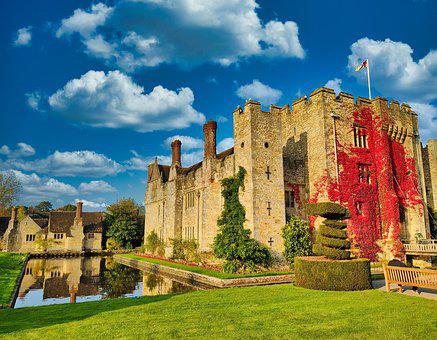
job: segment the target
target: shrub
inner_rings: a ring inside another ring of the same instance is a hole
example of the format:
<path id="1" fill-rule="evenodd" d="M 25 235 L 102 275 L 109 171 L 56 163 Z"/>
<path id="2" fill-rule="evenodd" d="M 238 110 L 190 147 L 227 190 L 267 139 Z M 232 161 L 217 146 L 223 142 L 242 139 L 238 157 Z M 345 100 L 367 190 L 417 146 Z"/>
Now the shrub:
<path id="1" fill-rule="evenodd" d="M 165 251 L 165 246 L 164 242 L 160 239 L 155 231 L 151 231 L 147 237 L 146 236 L 145 249 L 148 251 L 154 253 L 152 254 L 157 254 L 161 256 L 164 255 Z"/>
<path id="2" fill-rule="evenodd" d="M 338 204 L 331 202 L 323 202 L 321 203 L 312 203 L 307 205 L 307 211 L 313 215 L 317 215 L 327 218 L 320 227 L 316 239 L 316 243 L 313 247 L 313 252 L 317 255 L 321 255 L 333 259 L 350 259 L 350 243 L 347 239 L 346 223 L 337 221 L 350 217 L 350 212 L 344 207 Z"/>
<path id="3" fill-rule="evenodd" d="M 289 216 L 289 220 L 286 225 L 282 229 L 282 235 L 284 242 L 284 250 L 283 254 L 286 260 L 291 264 L 293 263 L 296 256 L 302 256 L 311 255 L 311 239 L 309 230 L 309 226 L 308 222 L 301 219 L 295 216 Z"/>
<path id="4" fill-rule="evenodd" d="M 180 259 L 193 262 L 200 262 L 200 256 L 198 253 L 198 243 L 194 240 L 183 240 L 179 238 L 175 238 L 170 240 L 172 247 L 172 259 Z"/>
<path id="5" fill-rule="evenodd" d="M 339 261 L 325 260 L 318 258 L 295 258 L 295 281 L 297 286 L 311 289 L 326 290 L 345 291 L 364 290 L 372 288 L 370 270 L 370 261 L 367 259 L 356 259 L 345 261 Z"/>
<path id="6" fill-rule="evenodd" d="M 259 266 L 266 267 L 270 265 L 272 261 L 272 257 L 268 249 L 255 240 L 250 237 L 250 230 L 244 228 L 245 214 L 245 210 L 239 199 L 238 195 L 240 187 L 244 190 L 244 179 L 246 172 L 244 168 L 240 167 L 238 173 L 234 176 L 222 180 L 222 195 L 224 199 L 224 208 L 217 222 L 219 231 L 215 238 L 213 247 L 215 256 L 225 260 L 224 271 L 232 273 L 242 270 L 254 270 Z"/>
<path id="7" fill-rule="evenodd" d="M 108 238 L 106 244 L 106 249 L 111 251 L 112 250 L 117 250 L 122 249 L 122 248 L 121 244 L 116 241 L 116 240 L 112 238 Z"/>

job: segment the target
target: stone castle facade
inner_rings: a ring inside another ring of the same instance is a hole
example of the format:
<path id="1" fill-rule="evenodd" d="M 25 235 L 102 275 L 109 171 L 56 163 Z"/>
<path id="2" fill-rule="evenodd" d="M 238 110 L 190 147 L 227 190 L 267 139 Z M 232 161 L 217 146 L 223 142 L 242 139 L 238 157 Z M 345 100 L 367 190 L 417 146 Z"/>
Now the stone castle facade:
<path id="1" fill-rule="evenodd" d="M 251 230 L 252 236 L 278 254 L 284 249 L 280 229 L 286 222 L 287 215 L 297 215 L 306 219 L 305 206 L 307 202 L 339 201 L 351 210 L 355 225 L 370 223 L 375 227 L 370 236 L 380 246 L 380 253 L 396 254 L 387 240 L 395 237 L 411 241 L 419 233 L 429 238 L 430 233 L 425 206 L 429 204 L 436 209 L 437 162 L 436 158 L 437 140 L 431 140 L 423 153 L 420 144 L 417 115 L 408 105 L 378 97 L 372 100 L 359 97 L 356 101 L 352 95 L 342 92 L 337 97 L 332 89 L 320 88 L 284 107 L 270 105 L 269 111 L 262 110 L 259 102 L 247 100 L 243 108 L 239 107 L 233 113 L 234 147 L 221 153 L 216 154 L 216 122 L 210 121 L 204 125 L 204 160 L 187 168 L 181 165 L 181 141 L 175 140 L 172 144 L 172 162 L 171 166 L 153 163 L 148 166 L 148 179 L 145 197 L 145 234 L 155 231 L 168 245 L 171 238 L 196 239 L 202 252 L 210 250 L 217 231 L 217 221 L 222 209 L 221 180 L 235 174 L 241 165 L 246 169 L 245 188 L 240 194 L 240 199 L 246 210 L 245 227 Z M 355 193 L 366 192 L 367 187 L 370 197 L 361 197 Z M 317 230 L 318 220 L 312 222 Z M 393 209 L 387 203 L 393 201 Z M 346 198 L 343 192 L 350 192 Z"/>

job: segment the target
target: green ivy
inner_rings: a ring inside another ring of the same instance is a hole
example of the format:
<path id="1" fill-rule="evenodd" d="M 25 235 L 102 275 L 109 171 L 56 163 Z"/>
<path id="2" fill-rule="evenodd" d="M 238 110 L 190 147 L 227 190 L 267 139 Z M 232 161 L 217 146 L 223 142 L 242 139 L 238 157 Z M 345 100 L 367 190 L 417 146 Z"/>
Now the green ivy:
<path id="1" fill-rule="evenodd" d="M 234 273 L 238 271 L 255 271 L 259 266 L 268 267 L 272 261 L 272 256 L 267 248 L 254 239 L 250 238 L 250 230 L 244 228 L 245 216 L 245 209 L 239 200 L 239 188 L 244 189 L 244 178 L 247 172 L 243 167 L 239 167 L 238 173 L 232 177 L 226 178 L 221 181 L 222 187 L 222 195 L 224 199 L 224 207 L 222 212 L 217 221 L 219 231 L 215 238 L 213 247 L 215 256 L 225 260 L 224 271 L 230 273 Z"/>
<path id="2" fill-rule="evenodd" d="M 284 242 L 284 250 L 283 254 L 285 258 L 290 264 L 294 264 L 294 258 L 298 256 L 306 256 L 312 254 L 311 249 L 311 238 L 309 230 L 309 226 L 308 222 L 301 219 L 295 216 L 290 215 L 288 223 L 282 228 L 282 235 Z"/>

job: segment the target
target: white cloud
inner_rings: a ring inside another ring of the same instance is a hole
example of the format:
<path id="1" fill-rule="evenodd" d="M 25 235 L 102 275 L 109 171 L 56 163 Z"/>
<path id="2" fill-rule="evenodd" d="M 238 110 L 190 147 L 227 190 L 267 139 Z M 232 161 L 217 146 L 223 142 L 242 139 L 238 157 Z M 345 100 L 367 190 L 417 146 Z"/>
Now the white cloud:
<path id="1" fill-rule="evenodd" d="M 96 181 L 91 181 L 87 183 L 85 182 L 84 182 L 79 185 L 79 190 L 82 192 L 88 193 L 105 192 L 116 192 L 117 190 L 107 182 L 102 180 L 94 180 Z"/>
<path id="2" fill-rule="evenodd" d="M 26 101 L 29 107 L 36 111 L 44 112 L 42 111 L 45 111 L 40 108 L 42 107 L 40 107 L 43 96 L 40 91 L 35 91 L 33 92 L 25 93 Z"/>
<path id="3" fill-rule="evenodd" d="M 108 205 L 105 203 L 100 203 L 87 200 L 83 199 L 75 199 L 75 202 L 82 202 L 84 207 L 97 208 L 106 208 Z"/>
<path id="4" fill-rule="evenodd" d="M 217 152 L 219 153 L 228 149 L 234 146 L 234 139 L 232 138 L 226 138 L 224 139 L 218 143 L 217 148 Z"/>
<path id="5" fill-rule="evenodd" d="M 351 53 L 348 57 L 348 66 L 350 73 L 364 83 L 367 81 L 366 75 L 366 71 L 355 72 L 355 67 L 359 65 L 364 59 L 368 58 L 370 63 L 371 85 L 378 89 L 383 94 L 389 96 L 396 97 L 402 100 L 413 101 L 428 102 L 437 98 L 437 54 L 437 50 L 432 50 L 424 57 L 416 62 L 412 58 L 413 49 L 407 44 L 400 42 L 396 42 L 389 39 L 382 41 L 373 40 L 368 38 L 363 38 L 351 45 Z"/>
<path id="6" fill-rule="evenodd" d="M 218 123 L 223 123 L 228 121 L 228 118 L 224 116 L 220 115 L 221 116 L 218 116 L 216 120 L 217 120 Z"/>
<path id="7" fill-rule="evenodd" d="M 73 13 L 73 15 L 66 19 L 63 19 L 59 28 L 56 32 L 56 36 L 59 37 L 70 34 L 76 32 L 86 37 L 95 32 L 98 27 L 104 24 L 107 19 L 111 14 L 114 8 L 109 7 L 102 3 L 97 3 L 99 4 L 92 5 L 90 11 L 85 11 L 81 9 L 76 9 Z"/>
<path id="8" fill-rule="evenodd" d="M 198 150 L 187 153 L 183 153 L 181 154 L 181 158 L 182 166 L 187 167 L 188 167 L 194 164 L 198 163 L 202 161 L 204 157 L 204 153 L 203 148 L 202 150 Z"/>
<path id="9" fill-rule="evenodd" d="M 32 33 L 31 31 L 32 27 L 28 26 L 30 27 L 21 28 L 17 30 L 16 37 L 14 41 L 14 45 L 17 46 L 26 46 L 30 45 L 32 37 Z"/>
<path id="10" fill-rule="evenodd" d="M 236 92 L 237 96 L 243 99 L 248 99 L 250 98 L 258 100 L 264 104 L 268 105 L 271 104 L 275 104 L 279 100 L 282 95 L 282 91 L 272 88 L 269 86 L 262 83 L 255 78 L 251 84 L 244 85 L 238 88 Z"/>
<path id="11" fill-rule="evenodd" d="M 402 42 L 398 42 L 387 39 L 383 41 L 374 40 L 367 38 L 363 38 L 351 45 L 351 53 L 348 57 L 348 67 L 351 74 L 363 83 L 366 83 L 366 71 L 355 72 L 355 67 L 365 59 L 369 58 L 371 81 L 371 85 L 386 97 L 390 97 L 401 102 L 408 102 L 419 114 L 419 125 L 421 132 L 421 138 L 425 141 L 429 138 L 437 138 L 436 111 L 436 107 L 431 104 L 437 97 L 437 50 L 432 50 L 421 59 L 415 61 L 412 56 L 413 50 L 409 45 Z"/>
<path id="12" fill-rule="evenodd" d="M 9 158 L 16 158 L 33 156 L 35 153 L 35 149 L 30 145 L 23 142 L 19 142 L 21 143 L 17 143 L 17 147 L 16 149 L 12 149 L 8 146 L 7 145 L 3 145 L 0 149 L 0 154 L 6 155 Z"/>
<path id="13" fill-rule="evenodd" d="M 169 130 L 189 127 L 193 123 L 202 124 L 205 119 L 204 115 L 193 108 L 194 94 L 190 88 L 180 88 L 177 92 L 169 90 L 161 86 L 156 86 L 150 93 L 145 94 L 142 87 L 134 83 L 130 77 L 118 71 L 110 71 L 106 74 L 101 71 L 89 71 L 78 79 L 71 80 L 61 89 L 49 97 L 49 103 L 52 109 L 60 115 L 72 121 L 97 127 L 118 128 L 130 128 L 140 132 L 146 132 L 158 130 Z"/>
<path id="14" fill-rule="evenodd" d="M 112 9 L 100 3 L 92 6 L 90 10 L 76 9 L 71 17 L 63 20 L 60 28 L 56 33 L 58 37 L 75 32 L 85 38 L 84 43 L 94 35 L 102 33 L 104 39 L 116 48 L 116 54 L 106 54 L 98 53 L 94 56 L 113 62 L 128 72 L 141 67 L 153 67 L 165 62 L 190 66 L 207 62 L 212 62 L 227 66 L 248 57 L 255 56 L 281 58 L 304 58 L 305 54 L 299 40 L 297 23 L 290 21 L 282 22 L 273 20 L 263 24 L 256 11 L 259 6 L 254 0 L 217 0 L 213 1 L 195 0 L 185 1 L 163 0 L 134 0 L 118 2 Z M 89 55 L 94 53 L 87 45 Z"/>
<path id="15" fill-rule="evenodd" d="M 79 194 L 78 193 L 77 189 L 70 185 L 59 181 L 53 178 L 41 177 L 35 173 L 28 174 L 15 170 L 7 170 L 14 174 L 17 179 L 21 184 L 21 200 L 27 203 L 40 200 L 55 199 L 65 195 L 70 196 Z"/>
<path id="16" fill-rule="evenodd" d="M 169 137 L 164 141 L 164 145 L 167 147 L 171 147 L 171 143 L 175 140 L 177 139 L 181 141 L 182 145 L 182 147 L 181 145 L 182 150 L 187 150 L 203 148 L 204 143 L 202 139 L 196 138 L 189 136 L 180 135 L 176 135 L 174 136 Z"/>
<path id="17" fill-rule="evenodd" d="M 144 157 L 134 150 L 130 150 L 130 152 L 134 155 L 130 159 L 124 162 L 124 165 L 125 169 L 130 170 L 142 170 L 147 171 L 147 169 L 148 165 L 152 163 L 155 159 L 155 157 L 157 158 L 159 163 L 162 164 L 171 164 L 171 156 L 166 156 L 162 155 L 156 156 L 152 156 Z"/>
<path id="18" fill-rule="evenodd" d="M 102 154 L 99 154 L 93 151 L 81 151 L 63 152 L 57 151 L 45 158 L 31 161 L 25 161 L 20 159 L 10 160 L 6 162 L 3 166 L 6 166 L 16 168 L 27 171 L 35 171 L 39 173 L 50 174 L 56 176 L 70 177 L 75 176 L 100 177 L 110 175 L 114 175 L 124 170 L 122 166 L 118 163 Z"/>
<path id="19" fill-rule="evenodd" d="M 328 81 L 324 86 L 325 87 L 329 88 L 334 90 L 337 95 L 342 91 L 341 87 L 342 81 L 342 79 L 336 78 L 333 79 Z"/>
<path id="20" fill-rule="evenodd" d="M 108 59 L 112 57 L 117 56 L 117 52 L 115 50 L 116 44 L 111 44 L 104 40 L 103 35 L 97 35 L 97 36 L 87 39 L 86 38 L 83 42 L 87 48 L 86 52 L 98 58 Z"/>

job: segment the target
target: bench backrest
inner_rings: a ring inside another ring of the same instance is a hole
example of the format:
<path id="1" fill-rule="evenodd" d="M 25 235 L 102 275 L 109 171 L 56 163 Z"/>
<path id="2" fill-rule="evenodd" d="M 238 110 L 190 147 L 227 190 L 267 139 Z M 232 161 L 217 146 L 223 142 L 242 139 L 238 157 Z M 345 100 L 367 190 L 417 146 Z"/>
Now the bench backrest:
<path id="1" fill-rule="evenodd" d="M 387 283 L 395 283 L 403 285 L 415 286 L 420 287 L 433 289 L 437 289 L 437 270 L 429 269 L 422 269 L 403 267 L 399 267 L 389 266 L 383 265 L 385 279 Z"/>

